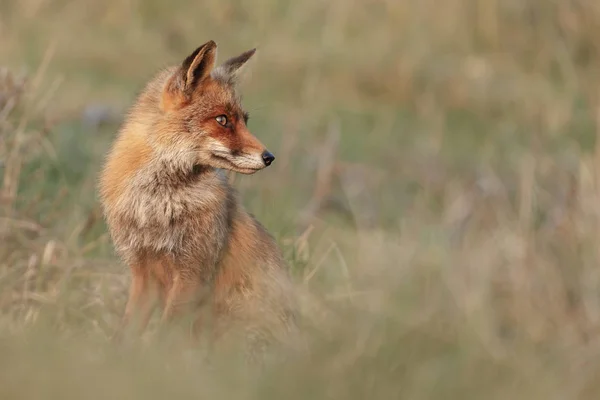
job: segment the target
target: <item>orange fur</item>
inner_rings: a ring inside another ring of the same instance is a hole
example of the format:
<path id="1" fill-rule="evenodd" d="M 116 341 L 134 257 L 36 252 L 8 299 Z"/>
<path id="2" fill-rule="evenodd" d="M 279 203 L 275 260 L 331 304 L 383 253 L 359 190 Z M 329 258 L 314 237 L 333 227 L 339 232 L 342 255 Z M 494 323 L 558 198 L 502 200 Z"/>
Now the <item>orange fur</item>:
<path id="1" fill-rule="evenodd" d="M 271 163 L 265 160 L 266 148 L 246 127 L 247 118 L 235 89 L 238 69 L 254 54 L 254 49 L 230 60 L 215 68 L 216 44 L 210 41 L 201 46 L 178 66 L 167 68 L 156 75 L 138 97 L 109 152 L 100 178 L 99 187 L 104 214 L 116 250 L 131 269 L 132 281 L 123 321 L 124 329 L 137 314 L 142 329 L 146 327 L 152 308 L 152 293 L 156 289 L 163 308 L 161 320 L 165 324 L 188 307 L 193 310 L 204 304 L 212 304 L 220 327 L 227 326 L 227 322 L 243 322 L 249 340 L 263 340 L 294 329 L 294 302 L 291 283 L 284 260 L 272 236 L 245 210 L 225 176 L 224 169 L 251 175 Z"/>

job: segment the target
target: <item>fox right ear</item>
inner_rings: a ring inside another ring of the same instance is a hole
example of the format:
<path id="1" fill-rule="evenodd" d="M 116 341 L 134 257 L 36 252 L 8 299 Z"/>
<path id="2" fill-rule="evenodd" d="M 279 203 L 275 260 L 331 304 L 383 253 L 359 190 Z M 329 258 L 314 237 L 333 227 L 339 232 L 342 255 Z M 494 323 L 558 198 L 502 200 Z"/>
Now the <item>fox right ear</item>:
<path id="1" fill-rule="evenodd" d="M 215 74 L 222 77 L 226 80 L 230 82 L 234 82 L 237 80 L 239 73 L 242 68 L 255 53 L 257 49 L 253 48 L 235 57 L 230 58 L 217 67 L 214 71 Z"/>
<path id="2" fill-rule="evenodd" d="M 209 76 L 215 65 L 217 45 L 212 39 L 199 47 L 183 61 L 172 77 L 168 81 L 163 98 L 163 105 L 168 109 L 170 104 L 184 102 L 198 85 L 202 81 Z"/>

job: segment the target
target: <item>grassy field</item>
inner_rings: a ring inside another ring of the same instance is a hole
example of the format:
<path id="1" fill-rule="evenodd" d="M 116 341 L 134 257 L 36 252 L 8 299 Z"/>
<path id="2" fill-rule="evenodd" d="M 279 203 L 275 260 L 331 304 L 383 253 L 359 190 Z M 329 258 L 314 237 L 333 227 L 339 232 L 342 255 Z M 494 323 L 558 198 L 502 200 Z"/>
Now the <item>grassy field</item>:
<path id="1" fill-rule="evenodd" d="M 595 0 L 302 0 L 208 0 L 201 2 L 145 0 L 116 1 L 4 0 L 0 5 L 0 399 L 212 398 L 461 399 L 596 399 L 600 394 L 600 169 L 600 7 Z M 122 316 L 130 273 L 115 256 L 97 202 L 96 183 L 103 157 L 128 106 L 155 70 L 178 61 L 210 38 L 218 43 L 220 61 L 256 46 L 259 50 L 243 80 L 244 103 L 251 113 L 250 129 L 278 158 L 271 167 L 251 176 L 234 177 L 245 204 L 276 237 L 290 264 L 301 294 L 302 324 L 310 349 L 282 365 L 268 365 L 261 371 L 247 371 L 233 350 L 208 365 L 198 353 L 177 350 L 151 338 L 129 348 L 115 348 L 108 339 Z"/>

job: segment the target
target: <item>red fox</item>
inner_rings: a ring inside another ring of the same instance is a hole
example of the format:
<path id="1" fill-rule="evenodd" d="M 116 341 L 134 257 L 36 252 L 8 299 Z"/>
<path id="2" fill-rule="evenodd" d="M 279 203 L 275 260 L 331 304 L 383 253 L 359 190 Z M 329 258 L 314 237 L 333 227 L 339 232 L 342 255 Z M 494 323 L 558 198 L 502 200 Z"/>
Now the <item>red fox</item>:
<path id="1" fill-rule="evenodd" d="M 256 219 L 244 209 L 226 177 L 226 170 L 247 174 L 252 174 L 270 165 L 276 157 L 247 129 L 248 115 L 243 109 L 236 88 L 241 68 L 256 52 L 254 48 L 215 67 L 217 44 L 211 40 L 199 47 L 180 64 L 162 70 L 145 87 L 130 110 L 107 156 L 99 181 L 101 205 L 115 249 L 131 270 L 133 276 L 119 333 L 135 319 L 139 321 L 138 334 L 146 328 L 154 308 L 153 292 L 157 293 L 162 305 L 161 324 L 170 321 L 190 306 L 192 310 L 209 303 L 216 321 L 243 322 L 247 339 L 260 340 L 293 330 L 296 326 L 292 279 L 276 241 Z M 202 327 L 199 316 L 193 326 Z"/>

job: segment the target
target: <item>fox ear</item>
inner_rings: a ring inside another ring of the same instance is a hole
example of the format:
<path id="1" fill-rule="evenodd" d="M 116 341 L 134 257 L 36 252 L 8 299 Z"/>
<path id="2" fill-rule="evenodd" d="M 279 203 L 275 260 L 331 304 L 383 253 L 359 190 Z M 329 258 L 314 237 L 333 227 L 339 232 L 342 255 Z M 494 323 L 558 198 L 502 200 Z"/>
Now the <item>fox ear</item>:
<path id="1" fill-rule="evenodd" d="M 183 87 L 184 91 L 193 90 L 196 85 L 208 76 L 209 76 L 215 65 L 217 45 L 212 39 L 199 47 L 182 62 L 179 73 L 183 83 Z"/>
<path id="2" fill-rule="evenodd" d="M 183 61 L 179 67 L 167 83 L 163 93 L 162 106 L 164 110 L 175 108 L 189 101 L 189 97 L 194 90 L 203 80 L 209 76 L 213 69 L 215 64 L 217 46 L 215 42 L 210 40 L 199 47 Z"/>
<path id="3" fill-rule="evenodd" d="M 254 48 L 234 57 L 227 60 L 220 65 L 214 70 L 214 74 L 224 77 L 227 81 L 235 81 L 237 78 L 242 68 L 246 63 L 256 52 L 256 48 Z"/>

